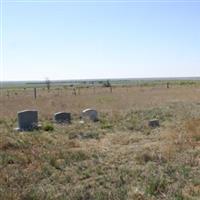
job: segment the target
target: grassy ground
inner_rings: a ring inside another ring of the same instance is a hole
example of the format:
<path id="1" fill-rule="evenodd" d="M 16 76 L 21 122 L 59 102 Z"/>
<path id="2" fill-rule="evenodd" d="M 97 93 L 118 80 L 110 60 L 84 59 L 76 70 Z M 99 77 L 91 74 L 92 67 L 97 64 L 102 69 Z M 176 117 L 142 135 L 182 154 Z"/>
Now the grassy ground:
<path id="1" fill-rule="evenodd" d="M 163 87 L 122 87 L 114 88 L 111 94 L 108 88 L 83 89 L 75 97 L 70 90 L 56 90 L 48 92 L 41 89 L 38 93 L 38 97 L 35 101 L 31 90 L 18 90 L 10 92 L 8 97 L 5 92 L 0 98 L 1 107 L 0 120 L 0 199 L 22 199 L 26 200 L 33 199 L 58 199 L 81 200 L 99 199 L 120 200 L 141 200 L 174 199 L 178 200 L 187 199 L 200 199 L 200 106 L 199 102 L 200 96 L 200 88 L 196 86 L 183 86 L 167 89 Z M 13 129 L 16 125 L 16 111 L 34 107 L 39 110 L 42 129 L 34 132 L 14 132 Z M 100 113 L 100 121 L 95 123 L 87 122 L 83 124 L 79 123 L 79 112 L 86 107 L 95 107 Z M 53 112 L 62 110 L 72 112 L 73 122 L 69 125 L 56 125 L 51 122 Z M 152 129 L 148 127 L 148 119 L 158 118 L 161 124 L 159 128 Z"/>

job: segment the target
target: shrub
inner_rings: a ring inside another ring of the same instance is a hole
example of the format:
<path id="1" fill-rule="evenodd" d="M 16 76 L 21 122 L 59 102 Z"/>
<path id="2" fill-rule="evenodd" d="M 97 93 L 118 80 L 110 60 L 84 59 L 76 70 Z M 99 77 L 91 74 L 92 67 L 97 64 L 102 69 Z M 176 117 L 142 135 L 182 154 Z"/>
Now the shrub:
<path id="1" fill-rule="evenodd" d="M 54 130 L 54 126 L 52 124 L 46 123 L 48 124 L 44 124 L 42 128 L 43 128 L 44 131 L 53 131 Z"/>

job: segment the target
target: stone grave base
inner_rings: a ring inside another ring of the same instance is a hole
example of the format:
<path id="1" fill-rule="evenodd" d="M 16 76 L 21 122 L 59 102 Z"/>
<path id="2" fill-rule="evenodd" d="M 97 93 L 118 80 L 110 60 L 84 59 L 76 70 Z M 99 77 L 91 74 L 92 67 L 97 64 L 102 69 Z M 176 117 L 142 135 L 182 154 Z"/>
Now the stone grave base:
<path id="1" fill-rule="evenodd" d="M 14 131 L 21 132 L 26 132 L 24 131 L 29 132 L 31 132 L 32 131 L 41 129 L 42 126 L 39 124 L 40 125 L 36 125 L 38 126 L 33 128 L 27 129 L 21 129 L 18 127 L 14 128 Z"/>

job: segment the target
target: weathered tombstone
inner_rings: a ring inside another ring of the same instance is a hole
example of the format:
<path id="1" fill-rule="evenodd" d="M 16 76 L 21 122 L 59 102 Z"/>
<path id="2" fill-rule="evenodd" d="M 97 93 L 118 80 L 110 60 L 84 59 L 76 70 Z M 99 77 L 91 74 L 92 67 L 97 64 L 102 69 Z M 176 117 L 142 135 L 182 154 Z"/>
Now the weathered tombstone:
<path id="1" fill-rule="evenodd" d="M 96 110 L 92 109 L 88 108 L 90 109 L 86 109 L 82 111 L 81 116 L 83 118 L 88 119 L 94 122 L 98 121 L 98 114 Z"/>
<path id="2" fill-rule="evenodd" d="M 158 119 L 153 119 L 149 121 L 149 126 L 153 128 L 158 127 L 160 126 L 159 121 Z"/>
<path id="3" fill-rule="evenodd" d="M 33 129 L 37 129 L 38 127 L 38 111 L 34 110 L 23 110 L 25 111 L 21 111 L 17 113 L 18 115 L 18 128 L 15 130 L 22 131 L 32 131 Z"/>
<path id="4" fill-rule="evenodd" d="M 57 123 L 70 123 L 71 121 L 71 113 L 63 112 L 58 112 L 54 114 L 54 121 Z"/>

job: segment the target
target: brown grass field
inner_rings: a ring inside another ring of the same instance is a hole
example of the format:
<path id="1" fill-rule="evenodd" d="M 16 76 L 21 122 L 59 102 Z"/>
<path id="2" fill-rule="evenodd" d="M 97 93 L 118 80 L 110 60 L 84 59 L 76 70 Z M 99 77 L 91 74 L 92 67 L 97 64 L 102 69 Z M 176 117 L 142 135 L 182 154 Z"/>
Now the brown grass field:
<path id="1" fill-rule="evenodd" d="M 152 87 L 148 86 L 138 87 L 140 86 L 113 87 L 112 94 L 109 88 L 98 87 L 77 89 L 77 95 L 73 95 L 73 90 L 69 88 L 52 88 L 49 92 L 42 88 L 37 90 L 37 99 L 33 99 L 33 89 L 10 89 L 1 91 L 0 102 L 0 200 L 44 200 L 56 199 L 61 200 L 163 200 L 200 200 L 200 85 L 173 86 L 168 89 L 164 86 L 156 86 Z M 39 120 L 42 125 L 42 129 L 31 132 L 16 132 L 12 129 L 17 126 L 17 111 L 36 108 L 39 112 Z M 94 123 L 90 122 L 80 123 L 80 111 L 89 107 L 98 109 L 100 121 Z M 73 122 L 69 125 L 57 125 L 52 122 L 53 112 L 67 111 L 72 113 Z M 160 121 L 160 128 L 148 128 L 148 120 L 157 117 Z"/>

